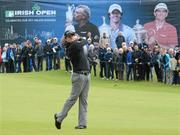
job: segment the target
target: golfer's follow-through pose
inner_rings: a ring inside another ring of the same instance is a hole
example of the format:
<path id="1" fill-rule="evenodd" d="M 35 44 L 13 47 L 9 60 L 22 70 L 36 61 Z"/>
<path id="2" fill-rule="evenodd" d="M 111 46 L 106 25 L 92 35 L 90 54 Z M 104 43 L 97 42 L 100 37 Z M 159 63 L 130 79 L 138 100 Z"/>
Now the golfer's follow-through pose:
<path id="1" fill-rule="evenodd" d="M 72 106 L 73 106 L 78 99 L 79 97 L 79 108 L 78 125 L 74 128 L 77 129 L 83 129 L 87 128 L 87 102 L 89 87 L 90 74 L 89 73 L 89 65 L 88 61 L 87 56 L 84 45 L 86 44 L 86 41 L 80 38 L 79 37 L 77 34 L 71 31 L 66 31 L 64 35 L 64 37 L 62 41 L 67 50 L 67 55 L 70 59 L 73 66 L 73 70 L 71 78 L 72 84 L 72 88 L 71 93 L 69 97 L 65 103 L 63 108 L 61 112 L 55 114 L 54 117 L 55 121 L 55 125 L 57 129 L 61 129 L 61 126 L 62 122 L 67 115 Z"/>

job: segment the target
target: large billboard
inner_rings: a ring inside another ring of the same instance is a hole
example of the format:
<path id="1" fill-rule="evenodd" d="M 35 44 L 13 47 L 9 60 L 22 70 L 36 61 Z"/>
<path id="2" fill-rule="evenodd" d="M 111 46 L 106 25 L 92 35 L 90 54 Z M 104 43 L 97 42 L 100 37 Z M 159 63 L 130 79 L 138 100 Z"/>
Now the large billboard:
<path id="1" fill-rule="evenodd" d="M 89 21 L 96 25 L 98 27 L 102 26 L 103 22 L 102 16 L 104 16 L 107 25 L 110 23 L 108 11 L 111 4 L 117 4 L 121 6 L 123 14 L 121 19 L 122 23 L 132 28 L 137 24 L 137 20 L 139 20 L 138 23 L 144 26 L 144 24 L 152 21 L 155 19 L 154 12 L 155 6 L 160 2 L 165 2 L 168 8 L 168 14 L 166 18 L 167 22 L 175 27 L 177 31 L 177 37 L 180 42 L 180 9 L 179 11 L 180 4 L 180 0 L 165 0 L 159 1 L 151 0 L 145 1 L 147 0 L 117 0 L 119 1 L 111 0 L 70 0 L 72 1 L 66 0 L 55 0 L 47 1 L 49 0 L 20 1 L 16 0 L 12 1 L 0 1 L 0 39 L 1 43 L 8 41 L 15 41 L 19 42 L 24 39 L 33 39 L 33 37 L 38 36 L 43 40 L 45 40 L 50 37 L 55 36 L 61 38 L 66 28 L 65 24 L 67 23 L 67 15 L 68 7 L 74 8 L 80 5 L 87 5 L 90 9 L 90 16 Z M 73 19 L 73 25 L 77 24 Z"/>

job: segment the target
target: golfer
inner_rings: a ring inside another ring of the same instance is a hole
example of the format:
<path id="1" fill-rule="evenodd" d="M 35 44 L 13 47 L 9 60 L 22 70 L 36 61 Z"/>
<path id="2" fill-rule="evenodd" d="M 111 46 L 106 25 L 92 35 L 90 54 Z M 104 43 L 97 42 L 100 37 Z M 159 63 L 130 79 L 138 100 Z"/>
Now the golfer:
<path id="1" fill-rule="evenodd" d="M 87 102 L 89 87 L 90 73 L 89 75 L 90 67 L 88 62 L 87 55 L 85 49 L 86 41 L 80 38 L 79 37 L 75 32 L 70 31 L 66 31 L 64 34 L 64 38 L 62 40 L 63 45 L 66 47 L 67 51 L 67 56 L 69 57 L 73 67 L 73 70 L 71 78 L 72 84 L 72 88 L 71 93 L 69 97 L 65 103 L 63 107 L 61 112 L 56 113 L 54 116 L 55 121 L 55 125 L 57 129 L 61 129 L 61 126 L 62 122 L 67 115 L 72 106 L 75 104 L 79 97 L 79 106 L 78 125 L 74 128 L 77 129 L 83 129 L 87 128 Z"/>

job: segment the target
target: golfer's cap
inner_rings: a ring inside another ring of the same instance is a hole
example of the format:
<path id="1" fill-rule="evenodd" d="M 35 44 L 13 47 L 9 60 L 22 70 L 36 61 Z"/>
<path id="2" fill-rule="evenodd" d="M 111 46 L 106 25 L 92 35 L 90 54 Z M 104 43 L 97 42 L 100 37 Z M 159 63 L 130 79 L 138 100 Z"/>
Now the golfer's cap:
<path id="1" fill-rule="evenodd" d="M 34 40 L 39 39 L 36 35 L 34 38 Z"/>
<path id="2" fill-rule="evenodd" d="M 88 47 L 90 48 L 94 48 L 94 45 L 92 44 Z"/>
<path id="3" fill-rule="evenodd" d="M 51 41 L 51 39 L 47 39 L 47 42 L 50 43 Z"/>
<path id="4" fill-rule="evenodd" d="M 112 49 L 109 47 L 107 47 L 107 50 L 110 51 Z"/>
<path id="5" fill-rule="evenodd" d="M 159 48 L 156 44 L 154 47 L 155 48 Z"/>
<path id="6" fill-rule="evenodd" d="M 58 38 L 56 37 L 54 37 L 54 40 L 58 41 Z"/>
<path id="7" fill-rule="evenodd" d="M 164 3 L 160 3 L 156 5 L 154 9 L 154 13 L 157 9 L 164 9 L 168 11 L 168 8 L 166 4 Z"/>
<path id="8" fill-rule="evenodd" d="M 148 48 L 148 46 L 146 45 L 144 45 L 143 48 Z"/>
<path id="9" fill-rule="evenodd" d="M 7 43 L 6 42 L 4 46 L 6 47 L 10 44 Z"/>
<path id="10" fill-rule="evenodd" d="M 129 44 L 134 44 L 134 42 L 132 41 L 130 41 Z"/>
<path id="11" fill-rule="evenodd" d="M 109 8 L 108 13 L 112 13 L 114 10 L 118 10 L 121 14 L 122 13 L 122 9 L 120 5 L 116 4 L 112 4 Z"/>
<path id="12" fill-rule="evenodd" d="M 93 40 L 90 38 L 88 38 L 87 41 L 90 42 Z"/>
<path id="13" fill-rule="evenodd" d="M 70 36 L 75 35 L 75 32 L 70 30 L 67 30 L 64 34 L 65 38 L 66 37 Z"/>

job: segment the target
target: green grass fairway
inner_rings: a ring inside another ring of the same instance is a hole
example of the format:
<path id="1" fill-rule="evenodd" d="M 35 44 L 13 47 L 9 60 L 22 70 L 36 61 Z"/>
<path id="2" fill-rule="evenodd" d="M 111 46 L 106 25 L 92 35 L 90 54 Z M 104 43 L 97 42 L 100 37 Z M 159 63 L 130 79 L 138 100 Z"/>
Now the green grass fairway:
<path id="1" fill-rule="evenodd" d="M 162 84 L 155 82 L 134 82 L 102 80 L 98 77 L 97 78 L 91 77 L 91 84 L 89 96 L 88 119 L 88 128 L 85 130 L 75 130 L 74 128 L 77 124 L 77 117 L 78 106 L 77 102 L 69 113 L 67 118 L 63 122 L 61 130 L 57 130 L 54 125 L 54 121 L 53 117 L 54 113 L 60 111 L 66 99 L 69 95 L 71 87 L 70 74 L 63 71 L 55 71 L 34 73 L 10 74 L 0 74 L 0 135 L 180 135 L 180 86 L 175 86 Z"/>

